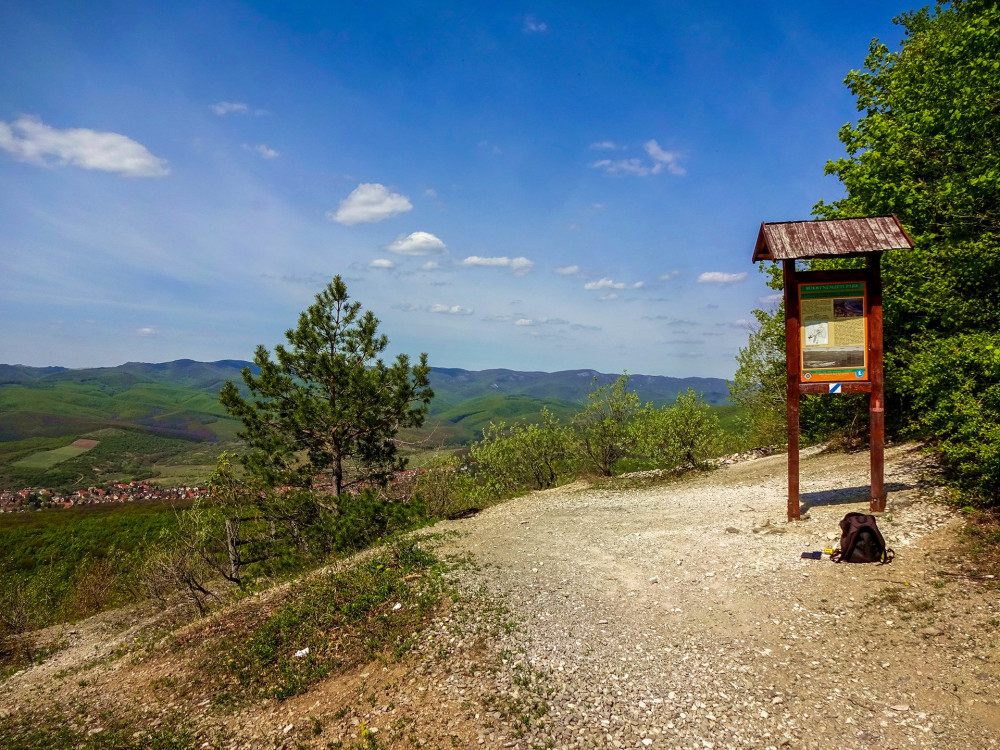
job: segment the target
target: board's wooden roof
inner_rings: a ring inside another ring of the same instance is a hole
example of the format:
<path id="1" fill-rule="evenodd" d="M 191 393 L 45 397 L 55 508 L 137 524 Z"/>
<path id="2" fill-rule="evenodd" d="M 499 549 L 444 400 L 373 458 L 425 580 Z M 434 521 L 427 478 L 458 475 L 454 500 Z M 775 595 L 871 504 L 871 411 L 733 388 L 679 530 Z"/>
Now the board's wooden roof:
<path id="1" fill-rule="evenodd" d="M 896 216 L 889 216 L 848 219 L 762 223 L 753 254 L 753 262 L 811 258 L 833 256 L 853 256 L 893 249 L 912 249 L 913 243 Z"/>

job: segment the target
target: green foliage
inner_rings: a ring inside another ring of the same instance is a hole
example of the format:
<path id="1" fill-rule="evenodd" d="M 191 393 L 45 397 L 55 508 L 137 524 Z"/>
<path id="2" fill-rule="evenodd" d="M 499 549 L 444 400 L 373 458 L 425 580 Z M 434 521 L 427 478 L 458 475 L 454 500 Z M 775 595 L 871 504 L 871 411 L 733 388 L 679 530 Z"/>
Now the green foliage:
<path id="1" fill-rule="evenodd" d="M 248 367 L 241 374 L 252 398 L 245 400 L 231 380 L 223 387 L 219 398 L 229 413 L 244 422 L 240 435 L 252 449 L 244 458 L 245 467 L 271 485 L 310 486 L 315 475 L 324 473 L 338 495 L 353 487 L 369 483 L 384 483 L 392 473 L 403 466 L 394 439 L 399 429 L 421 425 L 434 392 L 428 387 L 429 367 L 424 353 L 413 367 L 402 353 L 390 367 L 379 357 L 389 344 L 386 337 L 377 333 L 379 320 L 369 311 L 362 314 L 360 303 L 350 301 L 344 282 L 337 275 L 300 317 L 297 328 L 285 332 L 290 347 L 276 346 L 274 361 L 265 347 L 258 347 L 254 360 L 261 373 L 256 377 Z"/>
<path id="2" fill-rule="evenodd" d="M 845 82 L 857 99 L 857 109 L 864 114 L 856 124 L 846 124 L 839 132 L 848 156 L 828 163 L 825 171 L 843 181 L 848 197 L 831 205 L 820 203 L 817 208 L 824 216 L 862 215 L 895 213 L 921 237 L 961 242 L 1000 230 L 1000 144 L 998 140 L 997 103 L 1000 99 L 1000 9 L 993 1 L 961 0 L 949 4 L 939 3 L 933 13 L 926 9 L 901 15 L 894 21 L 902 26 L 906 35 L 900 50 L 892 51 L 876 39 L 871 44 L 863 70 L 850 72 Z"/>
<path id="3" fill-rule="evenodd" d="M 627 392 L 630 376 L 626 373 L 619 377 L 614 384 L 599 386 L 589 395 L 587 408 L 574 419 L 574 426 L 584 453 L 601 475 L 611 476 L 616 462 L 629 455 L 636 448 L 637 438 L 633 425 L 642 408 L 636 392 Z"/>
<path id="4" fill-rule="evenodd" d="M 175 511 L 165 504 L 111 505 L 0 515 L 0 674 L 9 665 L 27 665 L 38 655 L 29 632 L 55 623 L 86 617 L 108 608 L 131 602 L 142 596 L 142 562 L 157 550 L 174 529 L 177 521 Z"/>
<path id="5" fill-rule="evenodd" d="M 572 435 L 547 408 L 542 408 L 541 423 L 490 424 L 484 431 L 482 440 L 471 447 L 470 455 L 477 464 L 478 473 L 488 495 L 499 498 L 510 496 L 525 487 L 543 489 L 554 486 L 562 475 L 568 473 L 572 450 Z"/>
<path id="6" fill-rule="evenodd" d="M 996 280 L 1000 275 L 1000 76 L 1000 8 L 993 2 L 961 0 L 897 17 L 906 34 L 900 50 L 893 51 L 874 39 L 862 70 L 850 72 L 846 80 L 862 115 L 856 123 L 844 125 L 839 134 L 847 155 L 828 163 L 825 171 L 843 181 L 847 195 L 843 200 L 815 206 L 816 215 L 828 218 L 897 214 L 917 244 L 913 251 L 887 251 L 882 258 L 887 428 L 890 433 L 926 436 L 940 452 L 952 482 L 983 503 L 996 503 L 994 478 L 1000 473 L 1000 433 L 990 394 L 995 380 L 990 344 L 1000 327 L 1000 309 L 996 296 Z M 867 423 L 864 399 L 804 398 L 801 421 L 806 437 L 828 437 L 831 431 L 862 434 Z M 761 327 L 771 349 L 770 356 L 748 348 L 737 375 L 742 391 L 769 391 L 767 372 L 780 341 L 780 311 Z M 813 261 L 810 268 L 842 266 L 846 263 Z"/>
<path id="7" fill-rule="evenodd" d="M 455 454 L 444 454 L 434 458 L 418 477 L 413 496 L 424 504 L 429 518 L 445 518 L 455 516 L 480 506 L 482 492 L 479 484 L 471 471 Z"/>
<path id="8" fill-rule="evenodd" d="M 678 395 L 673 405 L 655 410 L 648 410 L 639 422 L 638 444 L 642 452 L 659 466 L 665 468 L 684 466 L 695 468 L 706 459 L 716 455 L 722 443 L 723 435 L 718 416 L 692 388 Z"/>
<path id="9" fill-rule="evenodd" d="M 333 547 L 337 552 L 346 553 L 366 548 L 398 532 L 410 529 L 424 522 L 427 517 L 425 504 L 418 496 L 408 502 L 397 502 L 384 499 L 375 491 L 367 490 L 356 496 L 340 499 L 341 511 L 331 524 L 333 533 Z"/>
<path id="10" fill-rule="evenodd" d="M 741 428 L 751 446 L 765 446 L 785 442 L 786 377 L 784 311 L 782 307 L 772 313 L 761 310 L 752 311 L 757 321 L 756 327 L 751 331 L 747 345 L 739 350 L 737 357 L 738 368 L 730 385 L 730 399 L 741 408 L 743 414 Z M 769 285 L 775 288 L 773 274 Z"/>
<path id="11" fill-rule="evenodd" d="M 912 354 L 910 365 L 901 376 L 901 385 L 910 390 L 916 416 L 911 428 L 913 432 L 933 435 L 951 482 L 971 500 L 983 505 L 995 504 L 1000 496 L 1000 334 L 975 333 L 935 340 L 918 347 Z"/>
<path id="12" fill-rule="evenodd" d="M 219 644 L 212 661 L 204 665 L 206 673 L 211 674 L 221 692 L 216 701 L 222 703 L 264 697 L 284 699 L 304 692 L 310 685 L 329 674 L 344 672 L 357 664 L 385 654 L 401 654 L 408 650 L 414 635 L 438 605 L 443 590 L 440 567 L 432 555 L 411 544 L 398 545 L 360 565 L 341 572 L 319 574 L 296 584 L 286 601 L 247 633 L 235 626 L 232 635 Z M 308 654 L 294 655 L 308 648 Z"/>

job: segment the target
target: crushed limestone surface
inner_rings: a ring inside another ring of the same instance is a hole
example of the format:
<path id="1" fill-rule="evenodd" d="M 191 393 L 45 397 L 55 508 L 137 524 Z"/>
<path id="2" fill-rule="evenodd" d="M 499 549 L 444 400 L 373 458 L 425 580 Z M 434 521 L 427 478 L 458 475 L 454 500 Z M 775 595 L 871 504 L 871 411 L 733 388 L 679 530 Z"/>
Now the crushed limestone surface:
<path id="1" fill-rule="evenodd" d="M 804 521 L 785 523 L 785 455 L 732 464 L 686 480 L 661 483 L 640 476 L 591 485 L 579 483 L 514 499 L 465 520 L 442 522 L 428 532 L 439 553 L 472 559 L 451 574 L 464 599 L 441 614 L 421 636 L 418 648 L 402 662 L 373 665 L 314 685 L 303 695 L 227 713 L 193 697 L 158 697 L 148 687 L 156 676 L 191 668 L 168 654 L 120 659 L 62 679 L 73 648 L 59 656 L 61 673 L 42 665 L 0 683 L 0 718 L 44 701 L 81 700 L 154 719 L 181 708 L 211 747 L 352 747 L 363 741 L 382 747 L 611 748 L 1000 748 L 1000 592 L 996 581 L 973 573 L 955 547 L 961 518 L 935 499 L 924 478 L 928 463 L 916 446 L 896 446 L 886 452 L 887 509 L 878 522 L 897 559 L 890 565 L 850 565 L 801 559 L 800 554 L 837 545 L 840 519 L 850 510 L 868 511 L 868 453 L 804 455 L 801 476 Z M 106 652 L 108 641 L 100 642 L 83 646 Z"/>

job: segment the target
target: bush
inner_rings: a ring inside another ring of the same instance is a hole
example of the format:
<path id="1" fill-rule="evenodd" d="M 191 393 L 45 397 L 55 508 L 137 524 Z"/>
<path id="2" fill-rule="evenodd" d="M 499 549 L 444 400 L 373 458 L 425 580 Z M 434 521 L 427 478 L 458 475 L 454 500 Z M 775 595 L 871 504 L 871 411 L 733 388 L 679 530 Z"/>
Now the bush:
<path id="1" fill-rule="evenodd" d="M 444 518 L 453 517 L 477 507 L 482 493 L 472 472 L 453 454 L 435 458 L 424 472 L 420 474 L 416 482 L 414 497 L 424 503 L 428 518 Z"/>
<path id="2" fill-rule="evenodd" d="M 409 529 L 426 519 L 426 507 L 420 499 L 416 498 L 406 503 L 387 501 L 371 490 L 367 490 L 356 496 L 341 496 L 338 500 L 339 513 L 332 523 L 334 549 L 340 553 L 352 552 L 363 549 L 396 532 Z"/>
<path id="3" fill-rule="evenodd" d="M 722 445 L 723 433 L 718 416 L 699 394 L 689 388 L 685 393 L 678 394 L 673 405 L 656 410 L 649 410 L 637 424 L 637 443 L 643 453 L 660 467 L 670 469 L 684 465 L 696 469 L 703 460 L 715 456 Z"/>
<path id="4" fill-rule="evenodd" d="M 1000 497 L 1000 335 L 977 333 L 936 340 L 914 349 L 908 368 L 899 375 L 901 387 L 909 392 L 916 420 L 910 431 L 915 434 L 929 436 L 941 456 L 949 481 L 977 505 L 995 505 Z"/>
<path id="5" fill-rule="evenodd" d="M 589 402 L 585 410 L 576 416 L 574 424 L 582 455 L 604 476 L 611 476 L 616 462 L 630 455 L 636 447 L 638 435 L 633 425 L 642 410 L 637 393 L 626 391 L 630 376 L 626 373 L 619 377 L 614 384 L 598 387 L 588 396 Z"/>
<path id="6" fill-rule="evenodd" d="M 479 479 L 487 493 L 494 498 L 508 497 L 525 489 L 544 489 L 554 486 L 559 479 L 570 472 L 571 449 L 572 441 L 570 433 L 547 408 L 542 408 L 540 424 L 518 424 L 492 423 L 484 430 L 484 439 L 472 447 L 471 456 L 476 462 Z"/>

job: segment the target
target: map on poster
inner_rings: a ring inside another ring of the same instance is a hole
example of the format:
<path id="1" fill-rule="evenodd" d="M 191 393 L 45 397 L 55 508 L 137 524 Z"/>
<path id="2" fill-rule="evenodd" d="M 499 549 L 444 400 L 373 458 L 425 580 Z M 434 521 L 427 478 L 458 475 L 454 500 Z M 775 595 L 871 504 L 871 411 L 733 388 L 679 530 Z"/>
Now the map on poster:
<path id="1" fill-rule="evenodd" d="M 801 378 L 805 381 L 835 381 L 844 379 L 867 380 L 867 326 L 865 297 L 866 289 L 864 280 L 834 283 L 803 283 L 799 285 L 801 333 Z"/>

